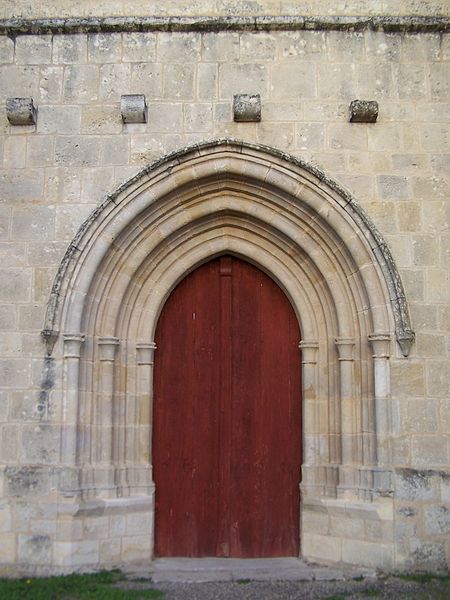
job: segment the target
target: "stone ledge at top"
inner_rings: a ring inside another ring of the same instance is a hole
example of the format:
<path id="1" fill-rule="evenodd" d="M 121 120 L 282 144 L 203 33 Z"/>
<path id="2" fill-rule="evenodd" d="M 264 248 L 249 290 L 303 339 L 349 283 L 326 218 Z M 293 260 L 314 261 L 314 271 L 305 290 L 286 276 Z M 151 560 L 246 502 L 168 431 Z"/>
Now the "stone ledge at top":
<path id="1" fill-rule="evenodd" d="M 374 17 L 348 16 L 281 16 L 206 16 L 188 17 L 180 16 L 160 17 L 156 16 L 146 17 L 89 17 L 26 19 L 22 18 L 0 19 L 0 35 L 14 35 L 62 33 L 68 34 L 73 33 L 154 32 L 158 31 L 177 32 L 261 31 L 293 31 L 297 30 L 322 31 L 340 31 L 349 32 L 369 30 L 376 31 L 410 33 L 444 33 L 450 31 L 450 19 L 446 17 L 402 16 L 378 16 Z"/>
<path id="2" fill-rule="evenodd" d="M 120 0 L 81 0 L 77 2 L 70 0 L 49 0 L 45 2 L 38 0 L 3 0 L 0 7 L 0 19 L 92 18 L 139 16 L 169 17 L 176 16 L 195 17 L 199 15 L 214 17 L 232 16 L 237 15 L 251 17 L 277 15 L 296 16 L 299 12 L 299 3 L 291 0 L 164 0 L 135 0 L 127 2 Z M 327 0 L 310 0 L 306 3 L 302 3 L 301 12 L 303 16 L 331 15 L 338 16 L 373 16 L 377 15 L 392 16 L 423 16 L 434 17 L 450 15 L 450 3 L 445 0 L 353 0 L 350 9 L 347 2 L 331 3 Z"/>

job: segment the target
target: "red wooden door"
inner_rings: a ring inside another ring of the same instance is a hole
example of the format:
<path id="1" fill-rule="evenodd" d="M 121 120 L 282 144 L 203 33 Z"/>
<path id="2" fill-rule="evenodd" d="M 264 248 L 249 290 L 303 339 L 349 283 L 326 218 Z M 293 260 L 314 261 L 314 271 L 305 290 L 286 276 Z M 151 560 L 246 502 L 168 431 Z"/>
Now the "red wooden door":
<path id="1" fill-rule="evenodd" d="M 159 556 L 219 556 L 252 557 L 297 556 L 299 551 L 299 490 L 301 453 L 300 359 L 298 345 L 300 335 L 296 317 L 286 296 L 268 276 L 250 264 L 236 258 L 228 256 L 213 260 L 195 270 L 176 287 L 165 304 L 157 326 L 154 385 L 153 470 L 156 487 L 155 554 Z"/>

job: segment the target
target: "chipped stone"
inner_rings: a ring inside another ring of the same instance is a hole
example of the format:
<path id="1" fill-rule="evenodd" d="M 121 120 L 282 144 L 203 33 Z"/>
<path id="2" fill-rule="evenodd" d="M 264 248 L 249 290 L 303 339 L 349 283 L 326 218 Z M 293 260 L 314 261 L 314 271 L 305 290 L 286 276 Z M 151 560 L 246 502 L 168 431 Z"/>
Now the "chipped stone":
<path id="1" fill-rule="evenodd" d="M 145 95 L 139 94 L 132 95 L 121 95 L 121 112 L 123 123 L 147 123 L 147 106 L 145 98 Z"/>
<path id="2" fill-rule="evenodd" d="M 353 100 L 350 104 L 350 122 L 355 122 L 372 123 L 376 122 L 378 115 L 378 103 L 375 101 L 357 100 Z"/>
<path id="3" fill-rule="evenodd" d="M 37 116 L 37 109 L 32 98 L 21 98 L 8 98 L 6 102 L 6 107 L 7 117 L 11 125 L 32 125 L 36 124 Z"/>
<path id="4" fill-rule="evenodd" d="M 261 121 L 261 98 L 259 94 L 239 94 L 233 96 L 233 117 L 235 122 L 257 122 Z"/>

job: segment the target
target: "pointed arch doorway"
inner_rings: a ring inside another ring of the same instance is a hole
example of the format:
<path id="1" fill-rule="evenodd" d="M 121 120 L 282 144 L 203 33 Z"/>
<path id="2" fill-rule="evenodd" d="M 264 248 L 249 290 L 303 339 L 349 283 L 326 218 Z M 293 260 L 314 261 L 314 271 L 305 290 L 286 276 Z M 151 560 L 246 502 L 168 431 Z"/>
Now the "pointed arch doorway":
<path id="1" fill-rule="evenodd" d="M 251 264 L 232 256 L 222 256 L 200 266 L 179 283 L 167 300 L 157 324 L 154 387 L 153 466 L 156 489 L 155 552 L 156 556 L 196 556 L 251 557 L 298 556 L 300 507 L 299 490 L 301 463 L 301 426 L 299 328 L 293 308 L 284 293 L 271 278 Z"/>

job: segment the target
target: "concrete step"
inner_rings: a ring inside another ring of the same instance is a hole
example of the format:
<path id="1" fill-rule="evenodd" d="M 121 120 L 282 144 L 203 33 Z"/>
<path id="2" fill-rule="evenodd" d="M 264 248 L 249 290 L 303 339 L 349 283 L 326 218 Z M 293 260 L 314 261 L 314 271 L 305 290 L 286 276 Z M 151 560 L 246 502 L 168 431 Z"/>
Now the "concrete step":
<path id="1" fill-rule="evenodd" d="M 140 578 L 151 577 L 153 582 L 197 582 L 252 580 L 288 580 L 311 581 L 315 580 L 326 581 L 352 579 L 358 577 L 372 577 L 376 575 L 373 570 L 356 568 L 349 566 L 327 566 L 310 564 L 298 558 L 292 557 L 283 558 L 253 559 L 219 558 L 160 558 L 155 560 L 149 565 L 140 567 L 128 572 L 128 578 Z"/>

